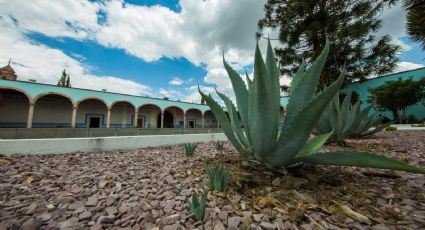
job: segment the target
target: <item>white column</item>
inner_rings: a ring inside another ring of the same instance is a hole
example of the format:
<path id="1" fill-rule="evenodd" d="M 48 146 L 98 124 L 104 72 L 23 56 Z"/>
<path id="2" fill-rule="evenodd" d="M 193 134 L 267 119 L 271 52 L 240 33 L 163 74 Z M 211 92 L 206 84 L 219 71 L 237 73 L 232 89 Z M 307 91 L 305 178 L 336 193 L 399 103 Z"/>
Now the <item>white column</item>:
<path id="1" fill-rule="evenodd" d="M 33 116 L 35 103 L 34 102 L 30 102 L 29 105 L 29 109 L 28 114 L 26 127 L 28 128 L 32 128 Z"/>
<path id="2" fill-rule="evenodd" d="M 134 127 L 137 128 L 138 126 L 138 112 L 136 109 L 134 116 Z"/>
<path id="3" fill-rule="evenodd" d="M 76 120 L 77 110 L 77 106 L 73 106 L 72 116 L 71 125 L 72 128 L 76 128 Z"/>
<path id="4" fill-rule="evenodd" d="M 186 113 L 183 113 L 183 120 L 184 118 L 183 128 L 186 128 Z"/>
<path id="5" fill-rule="evenodd" d="M 106 128 L 110 128 L 110 123 L 111 109 L 108 108 L 107 115 L 106 124 Z"/>
<path id="6" fill-rule="evenodd" d="M 161 128 L 164 128 L 164 114 L 165 113 L 161 112 Z"/>
<path id="7" fill-rule="evenodd" d="M 204 128 L 204 113 L 201 113 L 201 128 Z"/>

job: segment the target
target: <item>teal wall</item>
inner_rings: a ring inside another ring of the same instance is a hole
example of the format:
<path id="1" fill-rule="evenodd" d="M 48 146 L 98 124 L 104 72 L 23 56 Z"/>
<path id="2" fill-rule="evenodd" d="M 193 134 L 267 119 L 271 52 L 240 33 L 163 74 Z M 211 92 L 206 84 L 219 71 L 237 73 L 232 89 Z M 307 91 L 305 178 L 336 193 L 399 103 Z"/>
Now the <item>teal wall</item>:
<path id="1" fill-rule="evenodd" d="M 425 77 L 425 68 L 420 68 L 414 70 L 406 71 L 388 75 L 382 76 L 361 82 L 352 83 L 344 87 L 341 91 L 348 93 L 348 92 L 352 91 L 356 91 L 360 95 L 360 99 L 362 103 L 362 107 L 368 106 L 367 101 L 368 97 L 371 95 L 368 91 L 369 88 L 375 88 L 383 84 L 387 81 L 397 80 L 398 78 L 407 79 L 411 76 L 413 80 L 418 80 Z M 415 105 L 411 106 L 410 105 L 406 111 L 406 119 L 412 114 L 416 119 L 421 120 L 425 120 L 425 106 L 420 102 Z M 383 115 L 391 119 L 393 119 L 392 113 L 388 111 L 384 112 L 379 112 Z"/>

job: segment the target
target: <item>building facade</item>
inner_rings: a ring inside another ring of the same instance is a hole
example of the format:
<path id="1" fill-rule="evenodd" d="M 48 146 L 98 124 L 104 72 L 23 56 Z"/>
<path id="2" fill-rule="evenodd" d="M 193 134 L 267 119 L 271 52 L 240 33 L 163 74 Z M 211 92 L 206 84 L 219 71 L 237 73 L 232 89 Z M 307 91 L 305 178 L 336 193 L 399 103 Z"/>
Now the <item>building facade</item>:
<path id="1" fill-rule="evenodd" d="M 218 128 L 219 124 L 208 106 L 199 104 L 130 95 L 83 89 L 62 87 L 51 85 L 16 80 L 16 75 L 10 64 L 1 68 L 0 83 L 0 128 L 64 127 L 81 128 L 209 128 Z M 378 86 L 389 80 L 395 80 L 400 77 L 405 78 L 412 77 L 417 80 L 425 76 L 425 67 L 414 70 L 402 72 L 350 84 L 344 88 L 342 92 L 355 91 L 359 94 L 363 106 L 367 106 L 367 99 L 369 95 L 368 88 Z M 425 119 L 425 103 L 418 103 L 417 105 L 409 107 L 407 111 L 407 116 L 411 115 L 420 120 Z M 284 109 L 289 101 L 289 97 L 281 97 L 281 118 L 284 114 Z M 386 116 L 392 119 L 391 112 L 381 112 Z"/>

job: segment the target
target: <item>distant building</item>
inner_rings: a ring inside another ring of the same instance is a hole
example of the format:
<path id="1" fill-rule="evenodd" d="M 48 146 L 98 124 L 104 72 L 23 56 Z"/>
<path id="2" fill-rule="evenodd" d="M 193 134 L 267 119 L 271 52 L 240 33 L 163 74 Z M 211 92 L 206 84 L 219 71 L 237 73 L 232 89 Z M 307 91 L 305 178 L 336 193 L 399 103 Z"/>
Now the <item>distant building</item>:
<path id="1" fill-rule="evenodd" d="M 17 80 L 17 76 L 13 68 L 11 67 L 10 62 L 11 62 L 10 59 L 8 65 L 4 66 L 5 67 L 0 68 L 0 79 L 9 80 L 13 80 L 13 81 Z"/>

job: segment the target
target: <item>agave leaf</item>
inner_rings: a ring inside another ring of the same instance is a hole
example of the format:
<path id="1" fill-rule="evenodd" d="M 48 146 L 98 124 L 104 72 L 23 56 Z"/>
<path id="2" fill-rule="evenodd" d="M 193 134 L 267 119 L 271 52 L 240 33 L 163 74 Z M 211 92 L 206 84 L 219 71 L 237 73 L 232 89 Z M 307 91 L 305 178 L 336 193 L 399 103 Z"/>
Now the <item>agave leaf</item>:
<path id="1" fill-rule="evenodd" d="M 302 78 L 305 74 L 305 63 L 304 59 L 303 59 L 301 64 L 294 76 L 292 80 L 291 87 L 291 91 L 295 90 L 298 84 Z"/>
<path id="2" fill-rule="evenodd" d="M 304 145 L 322 113 L 339 90 L 344 80 L 345 72 L 343 72 L 333 84 L 317 95 L 295 116 L 293 121 L 286 131 L 279 137 L 278 144 L 276 145 L 272 154 L 268 160 L 269 164 L 268 167 L 275 169 L 280 166 L 287 166 Z"/>
<path id="3" fill-rule="evenodd" d="M 328 138 L 332 135 L 333 132 L 329 132 L 329 133 L 322 134 L 317 136 L 312 139 L 305 145 L 304 146 L 296 156 L 297 158 L 311 155 L 316 154 L 320 149 L 326 142 Z"/>
<path id="4" fill-rule="evenodd" d="M 248 93 L 251 88 L 252 86 L 252 81 L 249 77 L 247 71 L 245 71 L 246 78 L 248 85 Z"/>
<path id="5" fill-rule="evenodd" d="M 373 130 L 367 133 L 366 136 L 372 135 L 377 133 L 389 126 L 395 123 L 397 121 L 392 121 L 387 123 L 386 123 L 379 126 Z"/>
<path id="6" fill-rule="evenodd" d="M 295 162 L 305 162 L 322 165 L 354 166 L 374 168 L 387 169 L 410 172 L 415 173 L 425 174 L 425 170 L 398 160 L 380 155 L 375 154 L 367 152 L 345 151 L 340 152 L 320 153 L 309 156 L 297 158 L 296 157 Z"/>
<path id="7" fill-rule="evenodd" d="M 270 85 L 271 83 L 267 76 L 268 75 L 265 63 L 264 62 L 257 43 L 255 54 L 254 67 L 254 78 L 251 91 L 249 97 L 249 126 L 253 150 L 256 158 L 260 160 L 264 159 L 270 151 L 276 140 L 278 124 L 278 114 L 271 114 L 271 112 L 277 110 L 273 106 L 271 99 Z M 277 109 L 279 109 L 278 105 Z"/>
<path id="8" fill-rule="evenodd" d="M 200 89 L 198 85 L 198 90 L 202 97 L 211 109 L 215 117 L 220 124 L 227 138 L 231 141 L 234 146 L 240 153 L 246 157 L 248 157 L 248 154 L 243 147 L 236 137 L 232 129 L 229 121 L 223 110 L 218 104 L 215 100 L 212 99 L 212 97 L 205 95 Z"/>
<path id="9" fill-rule="evenodd" d="M 352 92 L 350 92 L 350 93 L 346 95 L 342 103 L 341 108 L 341 117 L 342 133 L 344 133 L 351 125 L 351 123 L 349 122 L 351 118 L 350 115 L 352 114 L 351 109 L 351 102 Z M 336 96 L 339 97 L 339 95 Z"/>
<path id="10" fill-rule="evenodd" d="M 267 74 L 268 78 L 264 79 L 269 82 L 265 86 L 270 88 L 267 90 L 270 91 L 269 96 L 270 97 L 269 101 L 271 104 L 271 110 L 267 111 L 269 113 L 271 121 L 275 122 L 274 126 L 278 126 L 279 121 L 280 109 L 280 91 L 279 76 L 280 74 L 277 65 L 272 46 L 271 45 L 270 39 L 268 39 L 268 44 L 266 56 L 266 63 Z M 274 132 L 277 130 L 273 130 Z"/>
<path id="11" fill-rule="evenodd" d="M 225 95 L 221 93 L 216 90 L 216 92 L 223 101 L 225 104 L 230 118 L 232 129 L 233 129 L 235 134 L 242 146 L 249 146 L 248 140 L 247 139 L 243 131 L 242 130 L 240 120 L 238 116 L 237 111 L 232 101 Z"/>
<path id="12" fill-rule="evenodd" d="M 287 111 L 282 130 L 283 134 L 288 129 L 295 117 L 306 105 L 312 98 L 316 91 L 320 76 L 326 61 L 329 51 L 329 41 L 327 40 L 324 48 L 318 58 L 314 61 L 312 65 L 305 73 L 301 78 L 294 89 L 291 90 L 291 96 L 288 103 L 287 107 Z"/>
<path id="13" fill-rule="evenodd" d="M 238 108 L 241 118 L 245 126 L 245 131 L 247 134 L 248 142 L 251 143 L 250 136 L 250 127 L 247 125 L 249 121 L 248 117 L 249 117 L 248 109 L 249 97 L 248 90 L 244 82 L 239 74 L 225 61 L 224 57 L 223 55 L 223 60 L 224 66 L 227 72 L 232 84 L 236 99 L 237 108 Z"/>

